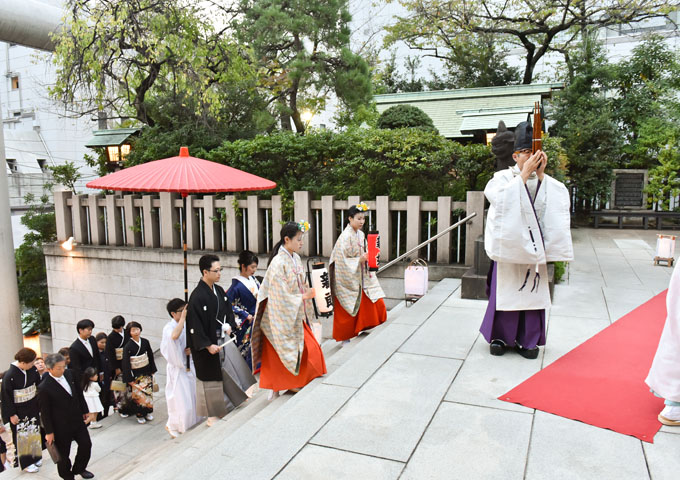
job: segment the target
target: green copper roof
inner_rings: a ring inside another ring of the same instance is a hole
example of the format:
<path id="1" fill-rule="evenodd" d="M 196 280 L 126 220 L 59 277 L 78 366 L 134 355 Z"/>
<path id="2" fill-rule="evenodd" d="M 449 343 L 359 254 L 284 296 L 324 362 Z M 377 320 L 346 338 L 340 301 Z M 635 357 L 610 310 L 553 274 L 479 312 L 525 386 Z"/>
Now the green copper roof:
<path id="1" fill-rule="evenodd" d="M 408 104 L 420 108 L 432 118 L 435 126 L 445 138 L 458 138 L 471 137 L 474 130 L 495 130 L 499 120 L 503 120 L 510 129 L 526 119 L 526 114 L 532 111 L 535 102 L 551 96 L 554 91 L 564 88 L 563 83 L 552 83 L 550 84 L 537 84 L 436 91 L 418 92 L 378 95 L 374 97 L 379 113 L 397 104 Z"/>
<path id="2" fill-rule="evenodd" d="M 93 131 L 93 136 L 84 146 L 92 148 L 95 147 L 116 146 L 124 144 L 128 138 L 141 130 L 138 128 L 118 128 L 120 129 L 102 130 Z"/>

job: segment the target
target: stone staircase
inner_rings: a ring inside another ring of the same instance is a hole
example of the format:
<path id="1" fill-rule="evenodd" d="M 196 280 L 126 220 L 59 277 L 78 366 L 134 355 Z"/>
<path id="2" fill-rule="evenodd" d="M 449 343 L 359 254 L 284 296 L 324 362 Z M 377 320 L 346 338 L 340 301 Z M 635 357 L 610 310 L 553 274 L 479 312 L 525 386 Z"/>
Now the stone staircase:
<path id="1" fill-rule="evenodd" d="M 314 412 L 314 406 L 320 402 L 326 405 L 333 404 L 339 408 L 355 390 L 326 384 L 325 380 L 347 362 L 372 334 L 361 334 L 347 346 L 342 347 L 332 339 L 324 341 L 322 345 L 328 370 L 328 375 L 316 379 L 297 394 L 287 393 L 271 401 L 267 399 L 270 390 L 257 391 L 253 397 L 211 427 L 207 427 L 204 423 L 199 424 L 174 440 L 149 439 L 148 447 L 107 475 L 108 479 L 145 480 L 187 478 L 205 479 L 218 474 L 222 468 L 227 469 L 220 478 L 272 478 L 305 443 L 293 442 L 286 432 L 298 432 L 292 437 L 309 438 L 325 423 L 325 417 L 312 417 L 299 418 L 300 412 Z M 403 302 L 389 311 L 387 324 L 395 321 L 406 310 Z M 272 454 L 257 457 L 266 461 L 254 462 L 252 452 L 262 448 L 264 439 Z"/>

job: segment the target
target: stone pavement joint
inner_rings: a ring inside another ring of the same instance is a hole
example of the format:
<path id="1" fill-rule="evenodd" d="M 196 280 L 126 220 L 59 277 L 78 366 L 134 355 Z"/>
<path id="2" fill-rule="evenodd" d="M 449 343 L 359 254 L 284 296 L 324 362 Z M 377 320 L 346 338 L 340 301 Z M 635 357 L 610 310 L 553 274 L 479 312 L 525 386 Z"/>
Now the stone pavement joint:
<path id="1" fill-rule="evenodd" d="M 232 478 L 301 480 L 322 478 L 419 479 L 553 479 L 606 480 L 677 479 L 680 468 L 680 429 L 664 426 L 651 445 L 634 438 L 496 399 L 503 394 L 667 287 L 672 269 L 651 264 L 657 233 L 643 230 L 596 230 L 580 228 L 573 230 L 575 260 L 569 264 L 565 280 L 556 286 L 552 311 L 547 319 L 547 343 L 538 360 L 528 360 L 509 350 L 502 358 L 489 355 L 488 345 L 478 332 L 487 302 L 460 298 L 460 279 L 444 279 L 412 307 L 392 310 L 386 323 L 341 349 L 331 341 L 323 345 L 330 374 L 314 381 L 295 396 L 285 395 L 268 404 L 262 392 L 209 429 L 200 424 L 173 441 L 163 431 L 165 408 L 161 397 L 156 405 L 157 419 L 143 427 L 117 418 L 105 421 L 105 427 L 93 433 L 93 461 L 90 469 L 99 478 L 113 479 Z M 57 478 L 54 466 L 47 458 L 41 472 L 30 478 Z M 15 471 L 1 477 L 9 480 L 19 475 Z"/>

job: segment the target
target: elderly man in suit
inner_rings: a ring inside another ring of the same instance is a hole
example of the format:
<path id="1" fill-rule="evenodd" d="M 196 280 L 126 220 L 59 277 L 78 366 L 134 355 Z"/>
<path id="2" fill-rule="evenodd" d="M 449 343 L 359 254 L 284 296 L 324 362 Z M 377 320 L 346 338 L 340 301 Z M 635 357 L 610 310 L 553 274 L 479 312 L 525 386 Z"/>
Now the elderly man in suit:
<path id="1" fill-rule="evenodd" d="M 60 456 L 57 468 L 60 477 L 67 480 L 74 480 L 76 474 L 87 480 L 95 476 L 86 469 L 91 453 L 91 440 L 85 422 L 89 410 L 78 382 L 74 373 L 70 370 L 66 370 L 64 358 L 61 354 L 54 354 L 49 356 L 44 360 L 49 373 L 39 385 L 39 399 L 41 418 L 46 433 L 45 439 L 48 444 L 55 446 Z M 78 450 L 72 466 L 69 457 L 72 440 L 78 444 Z"/>
<path id="2" fill-rule="evenodd" d="M 73 369 L 77 375 L 76 380 L 78 384 L 85 369 L 92 367 L 102 376 L 103 371 L 100 362 L 99 350 L 95 339 L 92 335 L 92 331 L 94 327 L 94 323 L 88 319 L 82 319 L 77 324 L 78 338 L 72 343 L 69 349 L 70 355 L 70 360 L 69 369 Z"/>

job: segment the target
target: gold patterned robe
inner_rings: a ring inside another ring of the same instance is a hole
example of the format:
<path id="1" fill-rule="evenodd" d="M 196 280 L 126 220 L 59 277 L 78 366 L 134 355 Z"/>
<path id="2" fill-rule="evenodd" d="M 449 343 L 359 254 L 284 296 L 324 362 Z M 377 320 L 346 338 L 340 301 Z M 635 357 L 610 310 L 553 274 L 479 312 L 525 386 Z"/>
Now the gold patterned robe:
<path id="1" fill-rule="evenodd" d="M 267 270 L 258 294 L 258 301 L 252 333 L 251 343 L 253 366 L 261 362 L 262 342 L 261 334 L 265 335 L 276 351 L 282 363 L 290 373 L 295 375 L 299 373 L 300 363 L 304 349 L 304 339 L 303 322 L 312 318 L 313 308 L 311 300 L 302 301 L 302 288 L 305 284 L 304 271 L 300 257 L 296 253 L 290 254 L 282 246 L 278 254 L 274 257 Z"/>
<path id="2" fill-rule="evenodd" d="M 344 310 L 352 316 L 356 316 L 360 306 L 362 289 L 370 300 L 374 303 L 385 296 L 379 283 L 375 272 L 369 272 L 365 265 L 360 265 L 359 258 L 361 254 L 366 252 L 365 243 L 365 236 L 362 230 L 356 231 L 348 224 L 337 240 L 331 254 L 329 271 L 330 273 L 332 294 L 340 303 Z"/>

